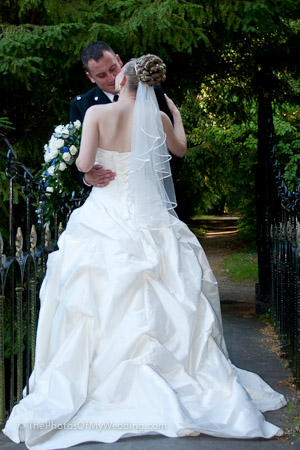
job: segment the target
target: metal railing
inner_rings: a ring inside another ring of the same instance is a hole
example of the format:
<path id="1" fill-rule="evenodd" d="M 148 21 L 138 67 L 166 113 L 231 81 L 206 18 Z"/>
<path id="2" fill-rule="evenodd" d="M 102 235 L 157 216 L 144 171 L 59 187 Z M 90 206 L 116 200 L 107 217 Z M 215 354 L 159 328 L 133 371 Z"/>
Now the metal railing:
<path id="1" fill-rule="evenodd" d="M 300 386 L 300 188 L 300 180 L 297 180 L 293 191 L 289 190 L 283 178 L 281 169 L 276 157 L 276 150 L 274 146 L 273 153 L 273 168 L 278 197 L 280 201 L 279 211 L 274 216 L 270 228 L 271 252 L 270 251 L 271 265 L 271 291 L 270 302 L 271 316 L 277 330 L 283 349 L 295 376 L 296 384 Z"/>
<path id="2" fill-rule="evenodd" d="M 49 195 L 42 181 L 36 181 L 29 169 L 21 163 L 9 142 L 1 133 L 1 139 L 8 151 L 4 153 L 0 152 L 0 156 L 5 159 L 5 170 L 9 195 L 9 208 L 7 221 L 8 233 L 4 239 L 0 232 L 0 382 L 0 428 L 5 423 L 6 417 L 16 402 L 22 398 L 24 386 L 28 391 L 28 381 L 34 365 L 36 331 L 39 307 L 39 291 L 45 272 L 48 253 L 55 249 L 57 240 L 63 229 L 72 210 L 81 204 L 86 197 L 82 191 L 78 196 L 73 195 L 67 199 L 62 197 L 57 204 L 57 209 L 50 226 L 44 226 L 44 209 Z M 14 192 L 17 186 L 19 190 L 18 204 L 14 204 Z"/>
<path id="3" fill-rule="evenodd" d="M 255 168 L 256 204 L 258 265 L 259 281 L 256 286 L 256 310 L 258 314 L 265 314 L 270 308 L 272 320 L 276 328 L 284 350 L 295 376 L 297 385 L 300 386 L 300 274 L 299 270 L 300 258 L 300 179 L 296 180 L 293 190 L 289 190 L 285 182 L 278 158 L 275 142 L 276 138 L 274 130 L 273 117 L 273 100 L 274 94 L 278 89 L 280 82 L 273 73 L 268 61 L 261 61 L 261 70 L 256 73 L 253 79 L 253 86 L 258 96 L 258 137 L 257 164 Z"/>

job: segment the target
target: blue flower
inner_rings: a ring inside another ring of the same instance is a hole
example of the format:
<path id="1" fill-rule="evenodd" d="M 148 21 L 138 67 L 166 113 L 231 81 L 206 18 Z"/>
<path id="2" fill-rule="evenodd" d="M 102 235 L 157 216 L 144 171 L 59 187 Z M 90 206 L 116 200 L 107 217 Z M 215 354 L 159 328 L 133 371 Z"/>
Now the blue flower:
<path id="1" fill-rule="evenodd" d="M 64 152 L 68 152 L 69 151 L 68 148 L 69 147 L 63 146 L 63 148 L 62 148 Z"/>
<path id="2" fill-rule="evenodd" d="M 54 164 L 56 161 L 56 157 L 52 160 L 52 164 Z"/>
<path id="3" fill-rule="evenodd" d="M 72 141 L 73 143 L 74 139 L 73 137 L 69 137 L 70 141 Z"/>

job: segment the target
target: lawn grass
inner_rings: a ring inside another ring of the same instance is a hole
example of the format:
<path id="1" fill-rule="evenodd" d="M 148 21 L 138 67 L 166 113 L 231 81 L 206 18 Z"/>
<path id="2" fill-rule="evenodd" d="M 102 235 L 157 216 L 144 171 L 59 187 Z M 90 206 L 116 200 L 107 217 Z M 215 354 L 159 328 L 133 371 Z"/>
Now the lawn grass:
<path id="1" fill-rule="evenodd" d="M 215 220 L 220 218 L 220 216 L 214 215 L 208 215 L 202 214 L 200 215 L 196 215 L 192 217 L 192 220 Z"/>
<path id="2" fill-rule="evenodd" d="M 199 226 L 197 227 L 193 226 L 189 226 L 190 230 L 194 233 L 197 238 L 201 238 L 202 237 L 206 234 L 207 230 Z"/>
<path id="3" fill-rule="evenodd" d="M 257 282 L 258 280 L 257 252 L 249 250 L 251 251 L 246 251 L 235 253 L 230 256 L 225 258 L 222 263 L 222 268 L 226 270 L 231 280 L 236 282 L 241 281 L 253 281 Z"/>
<path id="4" fill-rule="evenodd" d="M 223 214 L 217 215 L 203 214 L 199 214 L 192 217 L 192 220 L 199 220 L 203 221 L 208 220 L 215 220 L 224 219 L 232 217 L 238 217 L 241 215 L 238 213 L 225 213 Z"/>

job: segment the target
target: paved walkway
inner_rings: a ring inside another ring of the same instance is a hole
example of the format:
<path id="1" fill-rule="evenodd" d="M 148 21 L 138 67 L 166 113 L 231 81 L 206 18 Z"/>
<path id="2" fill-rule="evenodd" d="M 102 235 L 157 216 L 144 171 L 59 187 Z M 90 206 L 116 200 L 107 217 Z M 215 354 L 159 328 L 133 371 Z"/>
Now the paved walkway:
<path id="1" fill-rule="evenodd" d="M 261 439 L 249 440 L 223 439 L 206 436 L 173 439 L 160 436 L 148 436 L 123 439 L 113 444 L 89 443 L 79 445 L 73 448 L 80 450 L 192 450 L 247 450 L 284 450 L 296 448 L 300 449 L 300 431 L 297 437 L 295 427 L 300 425 L 297 392 L 291 382 L 291 376 L 284 363 L 278 356 L 279 347 L 272 331 L 271 326 L 259 320 L 255 314 L 255 300 L 253 283 L 233 283 L 227 278 L 220 265 L 222 258 L 235 251 L 238 246 L 235 233 L 234 222 L 228 218 L 226 222 L 215 223 L 207 235 L 201 241 L 219 281 L 221 294 L 224 330 L 226 342 L 231 359 L 234 364 L 244 369 L 256 372 L 260 375 L 275 389 L 286 395 L 290 405 L 280 410 L 264 414 L 268 420 L 283 428 L 285 432 L 284 437 L 267 440 Z M 0 450 L 22 450 L 26 448 L 23 444 L 13 444 L 3 434 L 0 438 Z M 242 297 L 237 294 L 242 291 Z"/>

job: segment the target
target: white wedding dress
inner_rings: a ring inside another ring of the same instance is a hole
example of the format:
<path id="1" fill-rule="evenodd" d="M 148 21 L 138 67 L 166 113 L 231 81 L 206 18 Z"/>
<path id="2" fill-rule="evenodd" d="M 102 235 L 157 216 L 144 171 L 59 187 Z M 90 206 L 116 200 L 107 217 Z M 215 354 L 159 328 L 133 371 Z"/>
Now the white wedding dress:
<path id="1" fill-rule="evenodd" d="M 236 368 L 228 358 L 223 336 L 217 283 L 198 240 L 183 222 L 178 220 L 173 227 L 159 230 L 135 229 L 132 224 L 127 202 L 130 154 L 98 149 L 96 161 L 117 173 L 116 179 L 104 188 L 94 188 L 84 205 L 72 213 L 66 230 L 59 239 L 59 250 L 49 255 L 46 276 L 41 289 L 41 308 L 38 326 L 35 367 L 30 379 L 30 393 L 15 406 L 3 432 L 15 442 L 25 441 L 28 448 L 39 450 L 64 448 L 87 441 L 114 442 L 122 437 L 157 433 L 171 437 L 191 435 L 202 433 L 224 438 L 269 438 L 282 432 L 278 427 L 265 421 L 261 411 L 277 409 L 286 404 L 284 396 L 274 391 L 258 375 Z"/>

